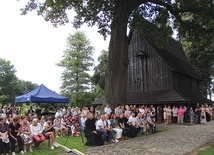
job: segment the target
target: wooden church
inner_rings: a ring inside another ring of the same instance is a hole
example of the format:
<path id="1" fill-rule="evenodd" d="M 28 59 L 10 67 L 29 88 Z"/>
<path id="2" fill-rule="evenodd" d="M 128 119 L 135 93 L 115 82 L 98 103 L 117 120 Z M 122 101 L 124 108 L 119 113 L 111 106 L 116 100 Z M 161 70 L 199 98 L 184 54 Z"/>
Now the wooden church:
<path id="1" fill-rule="evenodd" d="M 199 92 L 199 84 L 202 79 L 190 63 L 187 58 L 180 43 L 172 38 L 170 38 L 162 48 L 159 48 L 156 43 L 156 39 L 154 35 L 150 34 L 148 35 L 144 35 L 138 32 L 133 32 L 130 34 L 129 55 L 129 61 L 127 81 L 127 104 L 172 104 L 181 103 L 185 104 L 194 103 L 210 103 L 211 101 L 201 96 Z"/>

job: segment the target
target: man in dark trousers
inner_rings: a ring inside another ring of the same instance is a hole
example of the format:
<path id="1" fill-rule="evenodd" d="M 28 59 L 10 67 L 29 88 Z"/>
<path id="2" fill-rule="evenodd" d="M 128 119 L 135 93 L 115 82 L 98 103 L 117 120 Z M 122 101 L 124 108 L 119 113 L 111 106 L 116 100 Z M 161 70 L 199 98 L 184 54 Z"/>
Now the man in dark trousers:
<path id="1" fill-rule="evenodd" d="M 103 145 L 102 136 L 102 135 L 97 132 L 96 129 L 95 123 L 95 119 L 93 115 L 93 113 L 89 112 L 88 114 L 88 118 L 85 123 L 85 136 L 87 140 L 86 144 L 84 145 L 91 146 L 97 145 L 98 146 Z"/>

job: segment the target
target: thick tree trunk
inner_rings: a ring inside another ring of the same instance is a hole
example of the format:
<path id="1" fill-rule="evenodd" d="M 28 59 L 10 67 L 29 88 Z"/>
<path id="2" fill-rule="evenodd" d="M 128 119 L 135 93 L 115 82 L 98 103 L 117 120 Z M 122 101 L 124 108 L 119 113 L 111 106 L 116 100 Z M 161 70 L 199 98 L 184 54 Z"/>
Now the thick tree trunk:
<path id="1" fill-rule="evenodd" d="M 128 5 L 124 1 L 120 1 L 120 3 L 116 5 L 116 12 L 111 27 L 111 37 L 109 47 L 109 57 L 106 81 L 106 103 L 110 104 L 113 108 L 118 104 L 124 105 L 126 102 L 126 84 L 127 78 L 128 56 L 128 38 L 126 32 L 127 34 L 127 24 L 128 18 L 130 13 L 128 9 Z"/>

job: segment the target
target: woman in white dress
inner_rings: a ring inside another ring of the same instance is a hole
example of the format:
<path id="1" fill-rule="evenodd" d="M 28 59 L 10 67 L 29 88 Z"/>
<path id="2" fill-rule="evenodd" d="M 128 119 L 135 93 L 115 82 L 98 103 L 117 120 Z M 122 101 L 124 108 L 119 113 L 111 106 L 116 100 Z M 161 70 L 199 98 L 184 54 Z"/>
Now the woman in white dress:
<path id="1" fill-rule="evenodd" d="M 163 113 L 164 122 L 167 123 L 167 106 L 165 105 L 164 104 Z"/>

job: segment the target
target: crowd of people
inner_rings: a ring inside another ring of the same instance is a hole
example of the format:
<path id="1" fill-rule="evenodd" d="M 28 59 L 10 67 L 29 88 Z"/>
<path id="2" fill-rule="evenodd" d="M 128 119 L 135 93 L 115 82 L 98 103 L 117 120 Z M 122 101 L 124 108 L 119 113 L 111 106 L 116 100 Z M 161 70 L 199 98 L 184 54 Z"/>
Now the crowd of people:
<path id="1" fill-rule="evenodd" d="M 146 108 L 145 109 L 142 105 L 139 109 L 137 106 L 130 106 L 126 105 L 126 106 L 117 105 L 117 106 L 114 110 L 107 104 L 105 108 L 104 107 L 104 112 L 96 122 L 96 119 L 93 114 L 94 113 L 89 111 L 88 118 L 85 123 L 85 135 L 87 140 L 86 145 L 92 146 L 95 145 L 102 145 L 110 143 L 115 143 L 121 141 L 119 140 L 124 140 L 125 137 L 136 137 L 137 133 L 144 134 L 148 134 L 149 130 L 153 133 L 157 132 L 156 131 L 155 113 L 155 109 L 152 105 Z"/>
<path id="2" fill-rule="evenodd" d="M 47 139 L 49 139 L 50 149 L 54 149 L 54 147 L 58 147 L 58 143 L 56 142 L 56 138 L 67 136 L 80 136 L 80 132 L 84 132 L 87 140 L 85 145 L 92 146 L 102 145 L 110 143 L 116 143 L 128 137 L 136 137 L 137 134 L 142 134 L 155 133 L 157 124 L 158 123 L 164 122 L 169 125 L 173 123 L 179 124 L 188 123 L 205 123 L 211 120 L 213 115 L 213 110 L 211 105 L 200 105 L 199 103 L 193 107 L 180 106 L 172 105 L 174 106 L 167 105 L 154 107 L 153 105 L 128 105 L 124 106 L 120 105 L 113 109 L 108 103 L 102 112 L 98 112 L 93 106 L 89 108 L 85 106 L 81 109 L 77 107 L 72 107 L 64 108 L 66 107 L 57 108 L 53 117 L 48 117 L 44 115 L 38 116 L 35 109 L 31 106 L 29 110 L 28 109 L 22 117 L 19 106 L 13 106 L 10 104 L 1 108 L 0 111 L 1 116 L 0 119 L 0 154 L 8 154 L 12 151 L 12 155 L 15 155 L 16 142 L 18 145 L 19 151 L 22 155 L 28 151 L 33 152 L 33 147 L 39 147 L 41 143 Z M 42 111 L 47 114 L 47 108 L 43 108 Z"/>
<path id="3" fill-rule="evenodd" d="M 50 141 L 50 148 L 54 150 L 54 147 L 58 147 L 58 144 L 55 139 L 53 129 L 54 125 L 52 125 L 52 119 L 50 118 L 45 119 L 45 120 L 42 126 L 42 121 L 35 115 L 37 114 L 32 115 L 31 113 L 26 112 L 26 115 L 20 116 L 20 113 L 18 114 L 14 107 L 10 104 L 6 107 L 5 106 L 1 108 L 0 123 L 0 154 L 2 155 L 6 154 L 7 155 L 11 152 L 12 155 L 16 155 L 15 150 L 16 144 L 17 144 L 20 154 L 24 154 L 28 151 L 30 152 L 34 151 L 32 146 L 39 147 L 40 144 L 47 139 Z M 27 146 L 29 147 L 27 150 Z"/>
<path id="4" fill-rule="evenodd" d="M 178 106 L 174 105 L 173 107 L 164 105 L 163 110 L 159 105 L 157 108 L 158 114 L 157 118 L 158 117 L 159 122 L 163 119 L 165 123 L 169 125 L 172 123 L 176 123 L 180 124 L 189 123 L 194 124 L 192 123 L 199 124 L 205 124 L 205 123 L 210 121 L 213 117 L 213 109 L 211 105 L 205 104 L 201 104 L 201 106 L 198 102 L 195 107 Z"/>

